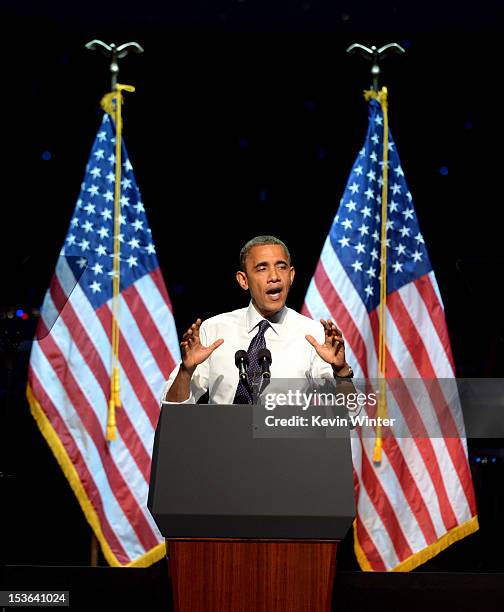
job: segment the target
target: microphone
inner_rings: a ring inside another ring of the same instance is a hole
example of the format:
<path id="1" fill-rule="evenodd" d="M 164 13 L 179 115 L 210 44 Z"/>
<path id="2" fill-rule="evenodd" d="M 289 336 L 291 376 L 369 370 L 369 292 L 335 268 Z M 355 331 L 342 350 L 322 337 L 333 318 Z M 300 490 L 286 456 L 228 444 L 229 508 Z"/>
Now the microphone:
<path id="1" fill-rule="evenodd" d="M 271 352 L 266 348 L 261 348 L 258 352 L 258 362 L 261 367 L 262 373 L 263 378 L 270 378 L 271 376 L 270 370 L 270 366 L 272 362 Z"/>
<path id="2" fill-rule="evenodd" d="M 244 350 L 238 350 L 235 354 L 235 364 L 239 371 L 239 376 L 241 380 L 246 381 L 247 379 L 247 369 L 249 364 L 248 353 Z"/>

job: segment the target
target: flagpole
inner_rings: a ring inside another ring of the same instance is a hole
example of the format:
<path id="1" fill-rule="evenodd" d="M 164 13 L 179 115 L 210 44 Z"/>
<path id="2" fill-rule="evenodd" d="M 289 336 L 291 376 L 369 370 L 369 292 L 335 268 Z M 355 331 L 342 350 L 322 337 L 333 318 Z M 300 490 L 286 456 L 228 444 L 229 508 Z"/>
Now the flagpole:
<path id="1" fill-rule="evenodd" d="M 386 86 L 379 90 L 380 60 L 385 58 L 389 52 L 404 54 L 405 50 L 397 43 L 391 43 L 378 48 L 374 45 L 369 48 L 359 43 L 355 43 L 346 48 L 348 53 L 358 52 L 367 59 L 372 61 L 371 73 L 372 79 L 371 90 L 363 92 L 367 101 L 372 98 L 376 99 L 381 105 L 383 116 L 383 144 L 382 169 L 381 220 L 380 286 L 378 350 L 378 381 L 379 381 L 377 414 L 378 418 L 378 424 L 375 431 L 375 441 L 373 453 L 373 464 L 377 467 L 381 465 L 382 455 L 382 432 L 381 419 L 386 418 L 387 408 L 386 383 L 386 335 L 387 271 L 387 214 L 388 192 L 388 93 Z"/>

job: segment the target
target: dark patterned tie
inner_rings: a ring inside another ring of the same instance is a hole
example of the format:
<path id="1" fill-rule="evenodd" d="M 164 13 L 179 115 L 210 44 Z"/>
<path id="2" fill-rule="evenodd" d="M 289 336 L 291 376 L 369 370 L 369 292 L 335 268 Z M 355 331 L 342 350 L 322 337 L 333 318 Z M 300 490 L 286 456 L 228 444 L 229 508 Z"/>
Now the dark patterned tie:
<path id="1" fill-rule="evenodd" d="M 248 381 L 252 382 L 255 375 L 261 371 L 258 360 L 258 353 L 261 348 L 266 348 L 266 344 L 264 336 L 265 332 L 270 325 L 268 321 L 262 320 L 258 326 L 258 332 L 252 339 L 247 351 L 249 362 L 247 373 L 248 377 Z M 240 379 L 237 388 L 233 402 L 233 404 L 253 404 L 252 390 L 251 386 Z"/>

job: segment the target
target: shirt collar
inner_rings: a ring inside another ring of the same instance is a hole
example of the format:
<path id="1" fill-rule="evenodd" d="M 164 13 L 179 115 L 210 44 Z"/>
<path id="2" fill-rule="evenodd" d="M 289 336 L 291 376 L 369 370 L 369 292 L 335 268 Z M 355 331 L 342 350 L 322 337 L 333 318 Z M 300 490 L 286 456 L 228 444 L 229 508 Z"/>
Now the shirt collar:
<path id="1" fill-rule="evenodd" d="M 246 323 L 247 333 L 250 333 L 264 318 L 256 309 L 251 300 L 246 311 Z M 272 328 L 277 334 L 281 334 L 281 328 L 285 321 L 289 308 L 285 306 L 283 308 L 272 316 L 266 319 Z"/>

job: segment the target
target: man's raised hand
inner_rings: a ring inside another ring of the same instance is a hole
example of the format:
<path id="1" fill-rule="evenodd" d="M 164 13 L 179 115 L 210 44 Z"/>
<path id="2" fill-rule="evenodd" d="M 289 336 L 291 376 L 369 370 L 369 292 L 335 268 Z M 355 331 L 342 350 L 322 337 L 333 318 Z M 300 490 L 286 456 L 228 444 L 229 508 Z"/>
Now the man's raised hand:
<path id="1" fill-rule="evenodd" d="M 344 340 L 341 332 L 331 320 L 326 321 L 321 318 L 321 323 L 324 328 L 325 336 L 323 345 L 318 343 L 313 336 L 309 335 L 306 336 L 307 341 L 313 346 L 319 356 L 326 362 L 332 365 L 333 369 L 337 371 L 341 369 L 346 365 Z"/>
<path id="2" fill-rule="evenodd" d="M 192 375 L 196 366 L 204 362 L 210 356 L 213 351 L 221 345 L 225 340 L 219 339 L 208 346 L 202 346 L 200 339 L 200 333 L 201 319 L 198 318 L 182 336 L 182 342 L 180 343 L 182 358 L 182 367 Z"/>

